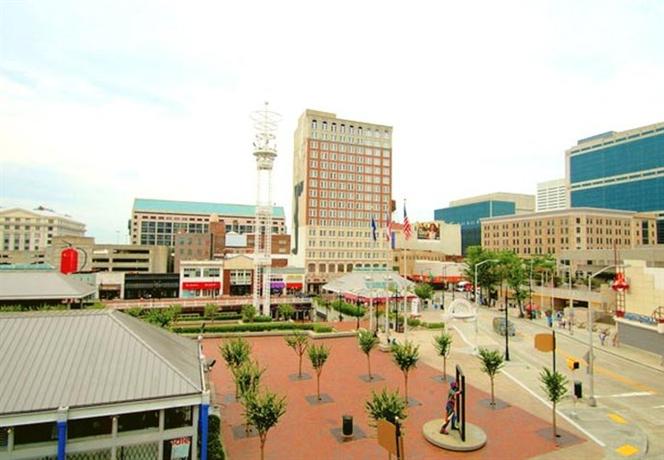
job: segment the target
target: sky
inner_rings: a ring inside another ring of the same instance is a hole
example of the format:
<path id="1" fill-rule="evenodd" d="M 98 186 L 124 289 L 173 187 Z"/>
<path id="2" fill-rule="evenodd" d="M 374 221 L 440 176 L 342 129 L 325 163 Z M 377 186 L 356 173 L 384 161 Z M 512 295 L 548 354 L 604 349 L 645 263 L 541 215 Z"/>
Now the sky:
<path id="1" fill-rule="evenodd" d="M 252 204 L 255 200 L 255 163 L 250 115 L 266 102 L 283 116 L 277 134 L 278 155 L 273 174 L 273 201 L 291 213 L 293 135 L 299 115 L 308 108 L 332 112 L 343 118 L 393 126 L 393 196 L 399 205 L 394 220 L 403 220 L 402 201 L 407 198 L 409 220 L 428 220 L 451 200 L 497 191 L 535 194 L 537 183 L 565 176 L 564 152 L 582 138 L 612 130 L 620 131 L 664 120 L 664 1 L 476 1 L 470 2 L 412 1 L 265 2 L 98 0 L 0 0 L 0 207 L 49 207 L 87 224 L 88 233 L 101 242 L 127 242 L 127 224 L 135 197 Z"/>

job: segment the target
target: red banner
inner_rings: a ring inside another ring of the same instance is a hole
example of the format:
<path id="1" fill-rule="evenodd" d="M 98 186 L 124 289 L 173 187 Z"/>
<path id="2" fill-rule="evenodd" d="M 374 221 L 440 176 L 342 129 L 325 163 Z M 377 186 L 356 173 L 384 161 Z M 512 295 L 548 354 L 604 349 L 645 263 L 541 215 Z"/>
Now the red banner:
<path id="1" fill-rule="evenodd" d="M 221 282 L 183 282 L 183 289 L 188 290 L 194 290 L 215 289 L 221 289 Z"/>

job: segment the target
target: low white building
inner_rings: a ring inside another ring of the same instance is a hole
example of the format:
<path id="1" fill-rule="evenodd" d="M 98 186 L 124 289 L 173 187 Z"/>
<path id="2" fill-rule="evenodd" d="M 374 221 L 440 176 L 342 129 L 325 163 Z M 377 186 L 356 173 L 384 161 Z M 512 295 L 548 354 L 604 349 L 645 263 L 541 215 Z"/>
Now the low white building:
<path id="1" fill-rule="evenodd" d="M 180 261 L 180 288 L 179 290 L 181 298 L 192 298 L 201 297 L 206 298 L 219 297 L 223 293 L 224 269 L 224 260 L 213 260 L 209 261 Z"/>

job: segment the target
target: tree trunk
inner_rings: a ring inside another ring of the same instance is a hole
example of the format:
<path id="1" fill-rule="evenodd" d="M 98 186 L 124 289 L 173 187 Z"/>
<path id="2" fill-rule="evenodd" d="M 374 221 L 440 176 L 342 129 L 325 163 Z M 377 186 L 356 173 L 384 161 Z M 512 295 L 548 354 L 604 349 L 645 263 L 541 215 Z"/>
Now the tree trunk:
<path id="1" fill-rule="evenodd" d="M 260 439 L 260 443 L 261 457 L 260 455 L 261 460 L 264 460 L 264 449 L 266 438 L 265 436 L 261 436 Z"/>
<path id="2" fill-rule="evenodd" d="M 444 363 L 443 370 L 443 376 L 446 381 L 446 356 L 443 356 Z"/>
<path id="3" fill-rule="evenodd" d="M 553 439 L 555 443 L 557 441 L 557 437 L 556 418 L 556 404 L 557 403 L 553 402 Z"/>
<path id="4" fill-rule="evenodd" d="M 495 407 L 494 387 L 494 379 L 495 378 L 491 377 L 491 406 L 494 407 Z"/>
<path id="5" fill-rule="evenodd" d="M 356 330 L 359 330 L 360 326 L 360 318 L 358 315 L 356 318 Z"/>
<path id="6" fill-rule="evenodd" d="M 320 395 L 320 373 L 317 372 L 317 398 L 319 401 L 321 400 Z"/>
<path id="7" fill-rule="evenodd" d="M 371 368 L 370 361 L 370 357 L 369 353 L 367 353 L 368 371 L 369 376 L 369 380 L 372 380 Z"/>
<path id="8" fill-rule="evenodd" d="M 298 374 L 298 378 L 301 379 L 302 377 L 302 370 L 301 372 L 302 364 L 302 354 L 300 354 L 299 357 L 299 363 Z"/>
<path id="9" fill-rule="evenodd" d="M 407 403 L 408 401 L 408 373 L 406 372 L 404 372 L 405 384 L 405 397 Z"/>

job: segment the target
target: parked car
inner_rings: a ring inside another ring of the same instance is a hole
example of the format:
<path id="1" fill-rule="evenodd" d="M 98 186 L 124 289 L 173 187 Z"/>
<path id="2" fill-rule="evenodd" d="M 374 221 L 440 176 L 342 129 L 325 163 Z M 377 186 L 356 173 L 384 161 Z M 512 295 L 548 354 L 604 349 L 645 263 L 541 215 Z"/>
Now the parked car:
<path id="1" fill-rule="evenodd" d="M 493 318 L 493 328 L 495 332 L 502 336 L 506 335 L 505 334 L 505 318 L 499 317 Z M 515 326 L 512 321 L 508 321 L 508 330 L 510 336 L 515 336 Z"/>

